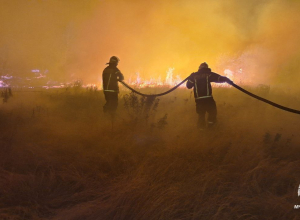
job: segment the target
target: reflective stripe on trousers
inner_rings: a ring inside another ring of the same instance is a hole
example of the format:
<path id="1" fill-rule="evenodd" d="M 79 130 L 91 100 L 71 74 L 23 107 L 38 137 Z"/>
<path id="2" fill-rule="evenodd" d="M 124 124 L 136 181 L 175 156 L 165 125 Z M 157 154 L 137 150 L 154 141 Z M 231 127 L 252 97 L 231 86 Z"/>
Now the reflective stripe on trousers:
<path id="1" fill-rule="evenodd" d="M 213 97 L 211 96 L 201 96 L 203 97 L 198 97 L 194 99 L 199 99 Z"/>

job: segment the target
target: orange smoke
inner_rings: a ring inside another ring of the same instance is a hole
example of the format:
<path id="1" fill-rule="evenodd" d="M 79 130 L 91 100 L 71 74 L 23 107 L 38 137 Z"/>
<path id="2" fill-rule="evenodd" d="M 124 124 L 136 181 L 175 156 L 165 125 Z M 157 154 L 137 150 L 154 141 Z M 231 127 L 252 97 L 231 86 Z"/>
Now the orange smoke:
<path id="1" fill-rule="evenodd" d="M 21 75 L 28 69 L 34 68 L 49 69 L 49 74 L 61 80 L 66 80 L 78 78 L 88 82 L 96 82 L 100 80 L 102 71 L 110 56 L 115 55 L 121 59 L 119 66 L 127 79 L 134 76 L 137 71 L 145 78 L 164 78 L 169 67 L 175 67 L 174 74 L 184 77 L 197 69 L 201 62 L 207 61 L 214 71 L 224 74 L 224 70 L 234 66 L 238 69 L 242 68 L 245 74 L 255 82 L 286 86 L 298 88 L 299 78 L 297 73 L 300 68 L 298 64 L 300 31 L 298 29 L 300 21 L 299 3 L 295 1 L 273 0 L 265 0 L 243 1 L 235 0 L 223 1 L 219 0 L 213 1 L 204 0 L 200 1 L 186 0 L 152 1 L 148 2 L 132 0 L 126 1 L 100 1 L 96 0 L 84 1 L 35 0 L 29 1 L 13 1 L 3 1 L 0 11 L 0 62 L 6 61 L 6 66 Z M 286 77 L 287 72 L 290 77 Z"/>

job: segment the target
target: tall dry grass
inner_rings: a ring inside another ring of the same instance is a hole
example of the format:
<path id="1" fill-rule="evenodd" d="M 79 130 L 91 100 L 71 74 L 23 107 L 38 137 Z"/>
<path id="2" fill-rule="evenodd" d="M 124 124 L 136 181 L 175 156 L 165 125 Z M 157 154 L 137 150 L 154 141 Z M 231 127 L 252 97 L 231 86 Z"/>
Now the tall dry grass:
<path id="1" fill-rule="evenodd" d="M 300 141 L 299 134 L 300 116 L 279 110 L 246 96 L 234 89 L 222 88 L 214 88 L 214 94 L 218 109 L 218 124 L 213 129 L 201 132 L 196 128 L 197 117 L 193 97 L 189 90 L 179 89 L 169 95 L 153 100 L 145 99 L 126 92 L 121 93 L 117 115 L 112 123 L 110 116 L 102 113 L 104 98 L 102 92 L 77 88 L 73 89 L 51 90 L 37 93 L 27 92 L 15 92 L 13 97 L 0 107 L 0 219 L 92 219 L 156 219 L 298 219 L 299 210 L 294 210 L 294 205 L 300 204 L 297 189 L 300 183 Z M 299 96 L 272 90 L 263 96 L 281 104 L 300 109 Z M 253 92 L 261 92 L 253 88 Z"/>

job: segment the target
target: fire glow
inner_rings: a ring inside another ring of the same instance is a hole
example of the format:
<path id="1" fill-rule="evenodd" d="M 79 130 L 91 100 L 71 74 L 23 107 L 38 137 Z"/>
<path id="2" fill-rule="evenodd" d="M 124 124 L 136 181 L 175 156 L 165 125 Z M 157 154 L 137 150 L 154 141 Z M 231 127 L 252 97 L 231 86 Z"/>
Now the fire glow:
<path id="1" fill-rule="evenodd" d="M 175 68 L 169 68 L 166 73 L 167 74 L 164 81 L 162 79 L 160 75 L 157 79 L 153 78 L 150 78 L 150 80 L 146 80 L 141 78 L 139 73 L 136 73 L 137 76 L 135 80 L 131 80 L 133 79 L 129 77 L 128 84 L 139 88 L 149 88 L 166 86 L 171 87 L 175 86 L 181 82 L 182 80 L 180 76 L 178 75 L 177 74 L 174 78 L 174 74 L 173 72 Z M 184 85 L 181 85 L 181 87 L 184 87 Z"/>
<path id="2" fill-rule="evenodd" d="M 1 76 L 0 87 L 9 87 L 28 88 L 33 89 L 31 88 L 55 89 L 71 87 L 78 87 L 89 88 L 95 90 L 102 89 L 102 81 L 100 81 L 100 84 L 93 82 L 89 83 L 85 83 L 81 80 L 77 80 L 72 82 L 64 83 L 55 82 L 48 79 L 47 75 L 38 74 L 33 77 L 20 78 L 16 78 L 12 76 Z M 149 79 L 142 78 L 140 73 L 136 73 L 135 77 L 131 77 L 125 78 L 125 82 L 129 85 L 133 87 L 138 89 L 147 88 L 158 88 L 163 87 L 170 88 L 175 86 L 182 82 L 187 76 L 183 78 L 178 74 L 174 74 L 175 68 L 169 67 L 164 78 L 160 76 L 157 78 L 152 77 Z M 225 69 L 221 75 L 225 76 L 229 78 L 236 83 L 246 85 L 252 82 L 246 80 L 245 74 L 241 68 L 237 69 Z M 212 83 L 212 87 L 226 87 L 230 88 L 231 86 L 226 83 Z M 38 80 L 45 80 L 44 84 L 35 85 L 32 81 L 36 81 Z M 185 88 L 185 83 L 184 83 L 178 88 Z M 121 86 L 120 89 L 122 90 L 126 90 L 126 88 Z M 12 79 L 16 79 L 18 81 L 13 82 Z"/>
<path id="3" fill-rule="evenodd" d="M 132 77 L 129 78 L 127 82 L 130 86 L 137 88 L 146 88 L 167 87 L 173 87 L 179 84 L 184 79 L 179 76 L 180 75 L 176 75 L 172 72 L 176 69 L 170 67 L 166 72 L 166 76 L 164 80 L 163 81 L 161 76 L 159 76 L 156 80 L 155 78 L 145 79 L 142 78 L 140 73 L 136 73 L 136 75 L 135 79 L 132 79 Z M 235 77 L 237 73 L 229 69 L 225 69 L 223 75 L 229 78 L 233 81 L 239 78 L 240 77 Z M 215 87 L 226 87 L 230 88 L 231 87 L 229 84 L 225 83 L 213 83 L 212 86 Z M 181 88 L 185 88 L 185 83 L 178 87 Z M 238 72 L 242 72 L 241 68 Z M 101 89 L 102 87 L 102 81 L 101 83 Z"/>

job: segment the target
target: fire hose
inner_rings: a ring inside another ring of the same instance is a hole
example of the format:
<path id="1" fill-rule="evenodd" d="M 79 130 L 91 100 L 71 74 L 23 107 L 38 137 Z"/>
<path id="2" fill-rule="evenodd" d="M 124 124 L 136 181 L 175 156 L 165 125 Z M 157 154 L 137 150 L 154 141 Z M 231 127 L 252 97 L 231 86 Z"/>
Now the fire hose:
<path id="1" fill-rule="evenodd" d="M 254 94 L 240 87 L 232 82 L 230 83 L 228 83 L 232 86 L 246 94 L 261 101 L 262 101 L 275 107 L 281 109 L 285 111 L 291 112 L 296 114 L 300 114 L 300 111 L 298 110 L 292 109 L 278 104 L 270 101 Z"/>
<path id="2" fill-rule="evenodd" d="M 300 110 L 292 109 L 278 104 L 270 101 L 254 94 L 242 88 L 231 81 L 232 82 L 227 82 L 227 83 L 244 93 L 252 97 L 268 104 L 280 109 L 297 114 L 300 114 Z M 122 81 L 119 82 L 122 83 L 122 84 L 133 92 L 137 94 L 142 96 L 151 97 L 162 96 L 167 94 L 173 91 L 179 87 L 181 85 L 188 80 L 189 77 L 187 77 L 187 78 L 169 90 L 165 92 L 157 94 L 144 94 L 134 89 L 124 82 Z"/>
<path id="3" fill-rule="evenodd" d="M 122 84 L 133 92 L 142 96 L 151 97 L 162 96 L 167 94 L 173 91 L 181 85 L 186 81 L 187 81 L 189 77 L 188 77 L 181 82 L 169 90 L 165 92 L 157 94 L 145 94 L 141 93 L 134 89 L 124 82 L 122 81 L 120 81 Z"/>

